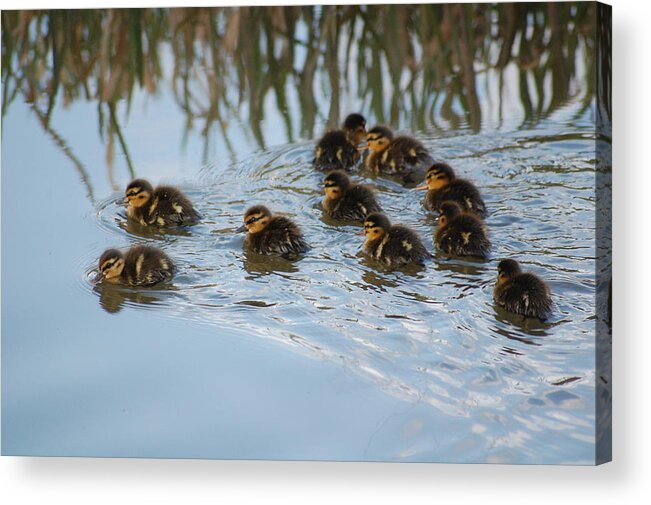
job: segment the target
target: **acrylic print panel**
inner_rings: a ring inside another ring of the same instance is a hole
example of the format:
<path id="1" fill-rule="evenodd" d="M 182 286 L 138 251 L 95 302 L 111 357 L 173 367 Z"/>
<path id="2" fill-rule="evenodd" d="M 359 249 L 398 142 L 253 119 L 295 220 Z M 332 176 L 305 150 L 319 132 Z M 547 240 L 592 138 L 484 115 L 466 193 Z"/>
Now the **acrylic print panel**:
<path id="1" fill-rule="evenodd" d="M 4 11 L 2 15 L 2 451 L 4 455 L 575 464 L 588 465 L 610 460 L 610 188 L 610 7 L 592 2 Z M 513 259 L 540 281 L 503 267 L 496 303 L 494 292 L 502 259 Z M 437 184 L 461 205 L 461 219 L 436 200 Z M 352 184 L 368 185 L 370 193 L 347 185 L 345 175 L 325 178 L 330 169 L 342 165 Z M 374 197 L 393 226 L 371 215 Z M 194 225 L 185 220 L 193 207 L 201 216 Z M 156 188 L 173 185 L 187 197 Z M 482 201 L 488 213 L 472 217 Z M 460 184 L 438 162 L 451 166 Z M 552 295 L 548 315 L 546 284 Z"/>

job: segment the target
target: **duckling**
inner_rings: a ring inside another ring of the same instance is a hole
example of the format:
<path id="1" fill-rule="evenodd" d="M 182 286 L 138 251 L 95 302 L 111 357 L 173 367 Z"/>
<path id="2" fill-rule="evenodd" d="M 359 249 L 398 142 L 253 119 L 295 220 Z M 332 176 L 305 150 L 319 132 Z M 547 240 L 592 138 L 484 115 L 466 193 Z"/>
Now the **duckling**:
<path id="1" fill-rule="evenodd" d="M 366 254 L 374 259 L 383 263 L 392 268 L 410 264 L 423 265 L 426 258 L 430 256 L 417 234 L 409 228 L 399 225 L 392 225 L 389 219 L 382 213 L 371 213 L 364 220 L 364 233 L 366 237 L 364 248 Z"/>
<path id="2" fill-rule="evenodd" d="M 392 130 L 385 126 L 376 126 L 367 133 L 367 145 L 370 152 L 365 160 L 366 167 L 375 173 L 381 173 L 400 176 L 404 184 L 414 184 L 423 179 L 426 168 L 432 164 L 433 160 L 424 145 L 416 139 L 406 136 L 394 137 Z"/>
<path id="3" fill-rule="evenodd" d="M 446 253 L 461 256 L 472 256 L 485 259 L 488 255 L 491 245 L 484 225 L 480 219 L 469 213 L 464 213 L 461 207 L 455 201 L 446 201 L 441 204 L 440 208 L 439 225 L 435 235 L 435 242 L 438 249 Z"/>
<path id="4" fill-rule="evenodd" d="M 324 181 L 324 185 L 325 197 L 322 203 L 324 211 L 328 216 L 339 220 L 363 222 L 365 217 L 370 213 L 379 212 L 382 210 L 375 198 L 373 191 L 367 186 L 359 184 L 352 183 L 346 173 L 342 171 L 333 171 L 327 175 Z"/>
<path id="5" fill-rule="evenodd" d="M 313 162 L 314 167 L 319 170 L 350 170 L 359 160 L 361 155 L 357 145 L 366 138 L 366 119 L 360 114 L 354 113 L 347 116 L 342 126 L 342 129 L 326 132 L 316 145 L 315 152 L 315 156 Z"/>
<path id="6" fill-rule="evenodd" d="M 309 248 L 299 227 L 288 218 L 280 216 L 274 216 L 268 208 L 259 204 L 250 208 L 245 212 L 244 225 L 237 229 L 238 232 L 248 231 L 244 244 L 258 254 L 279 254 L 286 259 L 295 259 L 301 254 L 305 253 Z"/>
<path id="7" fill-rule="evenodd" d="M 529 317 L 535 317 L 543 321 L 548 318 L 552 310 L 552 302 L 550 290 L 546 283 L 537 276 L 531 273 L 523 273 L 518 262 L 512 259 L 501 260 L 498 266 L 498 277 L 493 294 L 496 304 L 512 312 Z"/>
<path id="8" fill-rule="evenodd" d="M 194 224 L 201 219 L 201 215 L 196 211 L 188 198 L 179 189 L 168 186 L 159 186 L 155 190 L 148 181 L 141 179 L 136 179 L 127 186 L 125 193 L 125 201 L 128 205 L 127 210 L 127 217 L 132 220 L 144 226 L 174 226 Z"/>
<path id="9" fill-rule="evenodd" d="M 132 286 L 141 286 L 148 287 L 172 278 L 176 270 L 175 265 L 165 253 L 154 247 L 142 245 L 135 245 L 125 253 L 116 249 L 109 249 L 102 254 L 99 260 L 99 273 L 96 281 L 102 280 L 114 284 L 122 284 Z"/>
<path id="10" fill-rule="evenodd" d="M 465 179 L 456 178 L 454 171 L 447 163 L 434 163 L 428 169 L 425 177 L 426 183 L 415 190 L 428 190 L 424 199 L 423 204 L 425 208 L 431 211 L 436 211 L 444 201 L 455 201 L 461 206 L 464 211 L 472 213 L 483 219 L 487 214 L 486 208 L 479 191 L 474 184 Z"/>

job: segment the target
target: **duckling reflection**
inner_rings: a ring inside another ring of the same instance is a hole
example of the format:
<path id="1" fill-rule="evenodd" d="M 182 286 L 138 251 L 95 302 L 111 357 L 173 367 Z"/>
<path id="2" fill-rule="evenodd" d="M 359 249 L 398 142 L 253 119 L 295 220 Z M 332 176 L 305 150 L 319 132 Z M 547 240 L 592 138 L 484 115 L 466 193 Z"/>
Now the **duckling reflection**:
<path id="1" fill-rule="evenodd" d="M 195 224 L 201 219 L 201 215 L 195 210 L 191 202 L 179 189 L 169 186 L 160 186 L 155 189 L 149 182 L 143 179 L 136 179 L 129 184 L 125 191 L 125 203 L 127 203 L 127 218 L 144 226 L 160 226 L 165 227 Z"/>
<path id="2" fill-rule="evenodd" d="M 389 289 L 396 288 L 399 284 L 395 278 L 391 279 L 373 270 L 366 270 L 362 275 L 362 279 L 365 284 L 358 286 L 366 290 L 370 288 L 374 291 L 385 292 Z"/>
<path id="3" fill-rule="evenodd" d="M 366 119 L 360 114 L 354 113 L 347 116 L 342 126 L 342 130 L 337 130 L 326 132 L 318 142 L 315 151 L 313 163 L 314 167 L 319 170 L 350 170 L 359 160 L 361 155 L 357 145 L 366 138 Z"/>
<path id="4" fill-rule="evenodd" d="M 299 271 L 299 267 L 293 262 L 280 256 L 272 255 L 263 255 L 250 250 L 245 250 L 243 260 L 243 268 L 252 276 L 248 279 L 257 278 L 276 273 L 284 273 L 291 274 Z"/>
<path id="5" fill-rule="evenodd" d="M 385 126 L 376 126 L 367 133 L 367 144 L 369 152 L 365 162 L 366 168 L 377 174 L 383 174 L 399 176 L 403 184 L 408 185 L 416 184 L 424 178 L 426 169 L 434 162 L 426 147 L 419 141 L 409 136 L 401 136 L 395 137 L 391 129 Z"/>
<path id="6" fill-rule="evenodd" d="M 113 284 L 104 283 L 94 286 L 93 291 L 99 295 L 100 306 L 107 312 L 112 314 L 120 312 L 126 302 L 139 305 L 154 305 L 162 302 L 162 298 L 149 291 L 136 290 L 126 287 Z"/>
<path id="7" fill-rule="evenodd" d="M 131 235 L 146 238 L 160 238 L 168 235 L 181 236 L 187 237 L 192 236 L 192 232 L 184 227 L 162 227 L 142 225 L 141 223 L 126 218 L 124 221 L 118 221 L 117 226 Z"/>
<path id="8" fill-rule="evenodd" d="M 493 328 L 494 332 L 509 339 L 536 346 L 542 345 L 541 343 L 523 336 L 522 333 L 535 337 L 544 337 L 549 335 L 548 330 L 555 325 L 546 323 L 536 318 L 527 318 L 509 311 L 494 304 L 493 308 L 495 320 L 510 327 L 517 327 L 517 332 L 511 331 L 505 327 L 497 327 Z"/>

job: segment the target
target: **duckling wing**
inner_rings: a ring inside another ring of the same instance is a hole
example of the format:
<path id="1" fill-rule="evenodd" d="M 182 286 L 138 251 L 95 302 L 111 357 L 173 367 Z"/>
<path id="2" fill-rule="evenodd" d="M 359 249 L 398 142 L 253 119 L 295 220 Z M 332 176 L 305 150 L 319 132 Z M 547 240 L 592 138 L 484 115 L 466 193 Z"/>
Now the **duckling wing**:
<path id="1" fill-rule="evenodd" d="M 455 179 L 445 188 L 439 191 L 439 204 L 446 200 L 451 200 L 459 203 L 466 212 L 470 212 L 484 219 L 487 214 L 486 206 L 477 187 L 470 181 L 463 179 Z"/>
<path id="2" fill-rule="evenodd" d="M 162 251 L 150 246 L 139 245 L 131 248 L 125 257 L 125 266 L 124 270 L 126 277 L 131 285 L 142 286 L 148 287 L 172 278 L 176 268 L 173 262 Z"/>
<path id="3" fill-rule="evenodd" d="M 540 278 L 533 274 L 529 273 L 524 273 L 516 276 L 513 280 L 513 284 L 519 288 L 522 295 L 521 304 L 523 305 L 526 315 L 540 318 L 542 321 L 548 318 L 552 309 L 552 303 L 549 288 Z"/>
<path id="4" fill-rule="evenodd" d="M 525 273 L 516 276 L 502 288 L 498 287 L 495 289 L 494 296 L 496 303 L 504 307 L 509 311 L 529 317 L 536 317 L 542 320 L 547 319 L 551 313 L 552 307 L 552 303 L 548 288 L 544 282 L 533 274 Z"/>
<path id="5" fill-rule="evenodd" d="M 406 136 L 402 136 L 394 139 L 389 148 L 391 161 L 389 163 L 390 167 L 394 172 L 402 175 L 403 184 L 410 185 L 420 183 L 425 177 L 426 170 L 432 165 L 433 159 L 423 144 L 417 140 Z"/>
<path id="6" fill-rule="evenodd" d="M 315 156 L 313 160 L 313 166 L 319 170 L 350 170 L 359 160 L 360 154 L 357 148 L 350 142 L 345 134 L 342 130 L 335 130 L 326 133 L 319 141 L 315 149 Z"/>
<path id="7" fill-rule="evenodd" d="M 179 225 L 184 225 L 193 224 L 197 222 L 201 219 L 201 215 L 196 211 L 188 198 L 180 191 L 173 187 L 163 186 L 156 189 L 155 194 L 156 199 L 154 200 L 157 205 L 155 209 L 151 210 L 154 215 L 157 222 L 160 217 L 166 224 Z"/>
<path id="8" fill-rule="evenodd" d="M 342 199 L 337 209 L 337 219 L 353 221 L 363 221 L 366 216 L 374 212 L 379 212 L 382 210 L 375 197 L 374 193 L 369 187 L 362 185 L 355 185 L 350 188 Z"/>
<path id="9" fill-rule="evenodd" d="M 419 236 L 413 231 L 408 228 L 399 225 L 395 225 L 388 231 L 390 239 L 386 245 L 384 251 L 385 255 L 395 258 L 399 264 L 413 263 L 420 264 L 424 264 L 425 259 L 429 257 L 430 255 L 423 244 Z"/>
<path id="10" fill-rule="evenodd" d="M 267 243 L 266 248 L 271 252 L 275 252 L 288 259 L 294 259 L 307 251 L 309 247 L 305 240 L 299 227 L 289 219 L 284 217 L 275 217 L 269 224 L 265 230 Z"/>
<path id="11" fill-rule="evenodd" d="M 491 245 L 484 228 L 481 222 L 471 215 L 460 215 L 452 220 L 444 230 L 437 231 L 436 238 L 437 247 L 444 252 L 459 256 L 470 256 L 484 259 L 488 256 Z"/>

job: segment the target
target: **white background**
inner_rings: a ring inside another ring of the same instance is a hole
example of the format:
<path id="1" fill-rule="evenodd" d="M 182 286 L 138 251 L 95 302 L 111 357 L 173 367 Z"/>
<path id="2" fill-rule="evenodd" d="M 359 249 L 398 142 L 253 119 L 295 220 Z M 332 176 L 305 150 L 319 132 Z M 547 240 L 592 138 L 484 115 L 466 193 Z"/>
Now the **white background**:
<path id="1" fill-rule="evenodd" d="M 649 96 L 651 89 L 651 46 L 650 3 L 632 0 L 613 0 L 614 122 L 614 233 L 615 255 L 614 320 L 614 462 L 598 467 L 566 467 L 406 464 L 369 464 L 100 459 L 0 457 L 0 500 L 4 503 L 144 503 L 193 503 L 205 501 L 231 503 L 391 503 L 414 501 L 433 503 L 523 504 L 651 503 L 650 403 L 651 333 L 645 316 L 650 312 L 646 286 L 651 286 L 648 263 L 651 229 L 648 216 L 651 203 L 650 163 L 651 140 Z M 3 8 L 130 6 L 126 1 L 3 1 Z M 190 5 L 242 4 L 236 0 L 222 2 L 194 0 Z M 177 5 L 181 2 L 139 0 L 136 5 Z M 253 4 L 275 3 L 257 0 Z"/>

